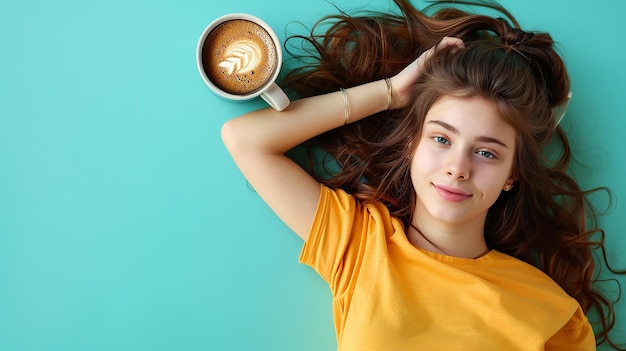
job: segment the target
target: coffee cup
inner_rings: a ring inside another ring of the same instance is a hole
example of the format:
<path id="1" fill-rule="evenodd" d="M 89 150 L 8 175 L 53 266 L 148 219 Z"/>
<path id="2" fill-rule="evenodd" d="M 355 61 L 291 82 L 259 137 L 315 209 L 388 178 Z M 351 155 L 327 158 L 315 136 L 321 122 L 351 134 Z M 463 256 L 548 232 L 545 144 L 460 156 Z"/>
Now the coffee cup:
<path id="1" fill-rule="evenodd" d="M 276 83 L 282 64 L 282 49 L 280 41 L 270 26 L 256 16 L 243 13 L 232 13 L 220 17 L 212 21 L 204 30 L 198 42 L 196 53 L 197 64 L 199 72 L 203 80 L 213 93 L 223 98 L 238 101 L 249 100 L 259 96 L 275 109 L 281 111 L 289 105 L 290 101 L 286 94 Z"/>

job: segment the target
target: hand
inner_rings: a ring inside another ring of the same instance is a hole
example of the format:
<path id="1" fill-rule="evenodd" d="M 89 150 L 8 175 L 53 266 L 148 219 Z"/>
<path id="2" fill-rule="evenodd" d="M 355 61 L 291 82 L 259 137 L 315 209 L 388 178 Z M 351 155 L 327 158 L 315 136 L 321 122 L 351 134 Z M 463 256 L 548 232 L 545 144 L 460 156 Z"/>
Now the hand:
<path id="1" fill-rule="evenodd" d="M 420 55 L 417 59 L 399 73 L 391 78 L 391 83 L 393 91 L 392 96 L 393 96 L 392 107 L 395 109 L 404 107 L 408 102 L 406 97 L 412 85 L 423 73 L 424 67 L 427 61 L 436 53 L 453 53 L 463 49 L 465 47 L 461 39 L 450 37 L 444 37 L 439 43 Z"/>

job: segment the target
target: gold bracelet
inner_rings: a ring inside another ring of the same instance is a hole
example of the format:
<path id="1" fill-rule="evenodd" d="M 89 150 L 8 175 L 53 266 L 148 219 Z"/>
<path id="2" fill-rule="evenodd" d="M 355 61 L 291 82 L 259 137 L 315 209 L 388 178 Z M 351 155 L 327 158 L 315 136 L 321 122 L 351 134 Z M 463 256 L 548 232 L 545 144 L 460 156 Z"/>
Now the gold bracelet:
<path id="1" fill-rule="evenodd" d="M 347 125 L 348 123 L 350 113 L 349 112 L 349 106 L 347 93 L 344 88 L 340 88 L 341 93 L 342 92 L 344 104 L 344 125 Z"/>
<path id="2" fill-rule="evenodd" d="M 386 78 L 384 79 L 387 86 L 388 93 L 387 98 L 388 96 L 388 101 L 387 110 L 390 110 L 392 105 L 392 87 L 391 83 L 390 78 Z"/>

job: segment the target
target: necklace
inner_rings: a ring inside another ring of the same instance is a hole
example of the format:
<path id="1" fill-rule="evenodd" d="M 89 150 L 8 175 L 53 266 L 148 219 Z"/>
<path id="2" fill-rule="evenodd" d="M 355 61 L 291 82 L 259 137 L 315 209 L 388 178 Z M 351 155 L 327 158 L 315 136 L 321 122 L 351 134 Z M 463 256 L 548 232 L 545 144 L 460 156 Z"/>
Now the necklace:
<path id="1" fill-rule="evenodd" d="M 443 253 L 448 256 L 452 256 L 457 257 L 459 256 L 452 254 L 445 250 L 440 247 L 432 241 L 420 230 L 412 223 L 411 222 L 410 226 L 417 231 L 418 234 L 431 245 L 435 248 Z M 490 249 L 487 245 L 487 248 L 477 256 L 476 256 L 471 259 L 477 259 L 486 255 L 490 250 Z"/>

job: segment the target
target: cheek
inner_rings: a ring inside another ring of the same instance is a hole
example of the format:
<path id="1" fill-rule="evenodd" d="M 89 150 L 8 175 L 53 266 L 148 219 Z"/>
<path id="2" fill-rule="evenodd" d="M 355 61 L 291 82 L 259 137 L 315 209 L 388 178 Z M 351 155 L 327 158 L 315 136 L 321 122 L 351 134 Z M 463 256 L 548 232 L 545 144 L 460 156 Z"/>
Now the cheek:
<path id="1" fill-rule="evenodd" d="M 485 172 L 475 173 L 474 178 L 476 183 L 481 185 L 481 186 L 486 196 L 495 202 L 500 195 L 503 189 L 504 185 L 510 177 L 510 173 L 507 169 L 503 169 L 495 173 L 493 172 Z"/>
<path id="2" fill-rule="evenodd" d="M 429 150 L 429 144 L 420 144 L 416 148 L 413 155 L 412 163 L 420 166 L 421 167 L 428 167 L 433 165 L 435 161 L 437 161 L 438 156 L 431 146 Z"/>
<path id="3" fill-rule="evenodd" d="M 415 176 L 419 175 L 423 175 L 429 173 L 432 169 L 436 168 L 436 162 L 437 160 L 433 157 L 432 153 L 424 152 L 424 148 L 418 146 L 414 152 L 410 164 L 410 169 L 411 175 L 414 180 L 422 179 Z"/>

